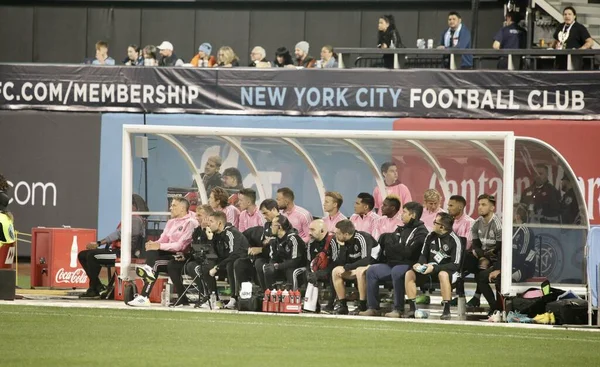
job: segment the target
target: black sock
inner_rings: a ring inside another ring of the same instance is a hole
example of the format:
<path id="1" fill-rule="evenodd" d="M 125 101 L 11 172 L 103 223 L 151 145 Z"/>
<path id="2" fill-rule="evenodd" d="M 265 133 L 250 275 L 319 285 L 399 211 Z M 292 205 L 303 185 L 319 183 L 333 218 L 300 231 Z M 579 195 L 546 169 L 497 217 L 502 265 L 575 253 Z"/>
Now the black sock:
<path id="1" fill-rule="evenodd" d="M 415 299 L 408 299 L 409 307 L 410 311 L 416 311 L 416 306 Z"/>
<path id="2" fill-rule="evenodd" d="M 342 306 L 347 307 L 347 303 L 346 299 L 340 299 L 339 301 Z"/>
<path id="3" fill-rule="evenodd" d="M 360 300 L 359 303 L 359 310 L 362 311 L 366 311 L 367 309 L 367 301 L 365 300 Z"/>
<path id="4" fill-rule="evenodd" d="M 443 313 L 445 314 L 450 313 L 450 301 L 445 301 L 441 302 L 443 303 Z"/>

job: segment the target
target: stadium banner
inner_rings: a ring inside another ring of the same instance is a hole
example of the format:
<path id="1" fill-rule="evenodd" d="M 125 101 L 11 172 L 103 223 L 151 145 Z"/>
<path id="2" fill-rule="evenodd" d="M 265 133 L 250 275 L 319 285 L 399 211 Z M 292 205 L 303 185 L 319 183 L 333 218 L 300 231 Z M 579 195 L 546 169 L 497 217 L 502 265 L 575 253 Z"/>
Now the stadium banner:
<path id="1" fill-rule="evenodd" d="M 393 117 L 538 119 L 545 118 L 599 119 L 600 113 L 600 74 L 593 72 L 520 72 L 510 73 L 495 70 L 461 71 L 437 70 L 386 70 L 342 69 L 314 70 L 234 68 L 226 69 L 116 67 L 79 65 L 1 64 L 0 69 L 0 109 L 35 109 L 58 111 L 237 114 L 316 116 Z"/>

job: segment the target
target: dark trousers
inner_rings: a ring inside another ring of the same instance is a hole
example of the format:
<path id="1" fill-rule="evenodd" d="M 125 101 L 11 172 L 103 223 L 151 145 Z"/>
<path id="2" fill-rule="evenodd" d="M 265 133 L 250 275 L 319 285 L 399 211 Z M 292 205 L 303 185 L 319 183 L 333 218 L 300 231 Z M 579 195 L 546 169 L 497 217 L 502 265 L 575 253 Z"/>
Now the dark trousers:
<path id="1" fill-rule="evenodd" d="M 210 270 L 216 266 L 217 262 L 209 260 L 200 266 L 196 261 L 189 261 L 186 266 L 186 273 L 194 277 L 200 272 L 200 277 L 196 278 L 195 282 L 199 290 L 205 294 L 210 294 L 214 291 L 218 298 L 217 285 L 217 277 L 222 280 L 226 278 L 231 288 L 232 296 L 235 296 L 236 292 L 234 269 L 234 262 L 229 262 L 225 269 L 221 268 L 217 271 L 214 277 L 209 274 Z M 207 288 L 205 290 L 201 280 L 205 282 Z"/>
<path id="2" fill-rule="evenodd" d="M 179 297 L 184 293 L 185 289 L 182 276 L 186 264 L 186 260 L 180 261 L 171 258 L 167 265 L 167 271 L 168 275 L 172 282 L 176 293 Z"/>
<path id="3" fill-rule="evenodd" d="M 405 287 L 405 274 L 410 269 L 410 265 L 398 265 L 391 267 L 386 264 L 374 264 L 369 267 L 366 274 L 367 280 L 367 301 L 369 309 L 379 309 L 379 283 L 392 280 L 394 293 L 394 308 L 403 311 L 404 309 Z"/>
<path id="4" fill-rule="evenodd" d="M 272 263 L 268 262 L 264 259 L 257 259 L 255 262 L 255 268 L 257 272 L 257 276 L 259 280 L 263 293 L 267 288 L 269 289 L 273 288 L 276 280 L 285 280 L 287 289 L 292 289 L 294 278 L 293 276 L 295 268 L 281 269 L 276 270 L 272 267 Z"/>
<path id="5" fill-rule="evenodd" d="M 493 291 L 489 283 L 489 275 L 494 269 L 490 267 L 489 269 L 483 270 L 478 273 L 476 277 L 477 285 L 477 289 L 481 291 L 482 295 L 483 295 L 490 306 L 490 311 L 494 311 L 498 309 L 496 299 Z"/>
<path id="6" fill-rule="evenodd" d="M 160 250 L 154 250 L 146 252 L 146 264 L 152 268 L 154 275 L 155 279 L 157 279 L 160 272 L 165 273 L 169 269 L 167 268 L 169 261 L 173 260 L 174 253 L 166 251 Z M 147 297 L 151 292 L 156 282 L 147 279 L 143 279 L 144 285 L 141 295 Z"/>
<path id="7" fill-rule="evenodd" d="M 110 249 L 96 249 L 92 250 L 87 250 L 81 251 L 78 255 L 78 259 L 90 281 L 89 288 L 98 292 L 100 292 L 102 288 L 102 284 L 99 278 L 99 273 L 100 275 L 102 265 L 115 266 L 115 261 L 118 256 L 118 252 Z"/>
<path id="8" fill-rule="evenodd" d="M 256 277 L 256 273 L 255 266 L 254 262 L 249 258 L 240 258 L 235 261 L 233 266 L 236 285 L 236 289 L 239 291 L 241 283 L 253 281 Z"/>

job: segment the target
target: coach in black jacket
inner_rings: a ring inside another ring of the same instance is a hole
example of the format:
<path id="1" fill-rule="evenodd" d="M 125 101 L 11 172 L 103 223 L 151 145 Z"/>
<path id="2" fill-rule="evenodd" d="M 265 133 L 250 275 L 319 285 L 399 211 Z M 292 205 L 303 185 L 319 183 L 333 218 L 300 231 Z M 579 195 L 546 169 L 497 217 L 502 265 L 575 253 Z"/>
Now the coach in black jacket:
<path id="1" fill-rule="evenodd" d="M 293 285 L 293 273 L 295 269 L 305 264 L 306 258 L 306 248 L 304 242 L 293 227 L 287 217 L 279 214 L 272 222 L 271 227 L 272 233 L 276 235 L 277 239 L 270 247 L 270 263 L 263 265 L 264 280 L 266 287 L 272 288 L 277 278 L 281 278 L 285 275 L 286 285 L 289 290 Z"/>
<path id="2" fill-rule="evenodd" d="M 336 240 L 332 247 L 332 259 L 333 263 L 332 280 L 339 301 L 333 312 L 335 314 L 339 314 L 343 315 L 348 314 L 348 310 L 346 302 L 346 292 L 344 280 L 352 280 L 357 279 L 357 269 L 366 267 L 375 262 L 379 257 L 381 247 L 371 235 L 365 232 L 355 230 L 353 223 L 349 220 L 342 220 L 336 224 Z M 361 288 L 360 284 L 358 284 L 360 300 L 366 301 L 366 294 L 360 294 Z"/>
<path id="3" fill-rule="evenodd" d="M 367 271 L 367 289 L 368 309 L 358 315 L 365 316 L 379 316 L 379 286 L 380 282 L 392 281 L 394 290 L 394 310 L 384 316 L 394 318 L 399 318 L 404 314 L 405 282 L 405 274 L 417 261 L 428 232 L 424 224 L 420 219 L 423 211 L 423 206 L 416 202 L 408 202 L 403 207 L 401 216 L 404 226 L 398 227 L 395 232 L 383 234 L 379 239 L 379 243 L 383 251 L 381 263 L 370 266 Z"/>
<path id="4" fill-rule="evenodd" d="M 439 281 L 443 300 L 444 310 L 440 318 L 443 320 L 450 320 L 450 308 L 452 275 L 459 270 L 462 254 L 462 243 L 460 238 L 452 230 L 454 222 L 453 217 L 447 213 L 439 213 L 434 221 L 433 231 L 426 237 L 418 263 L 414 264 L 412 269 L 407 272 L 405 278 L 406 291 L 409 302 L 410 310 L 406 317 L 413 317 L 416 309 L 415 300 L 417 291 L 415 286 L 424 284 L 427 282 L 434 282 Z"/>

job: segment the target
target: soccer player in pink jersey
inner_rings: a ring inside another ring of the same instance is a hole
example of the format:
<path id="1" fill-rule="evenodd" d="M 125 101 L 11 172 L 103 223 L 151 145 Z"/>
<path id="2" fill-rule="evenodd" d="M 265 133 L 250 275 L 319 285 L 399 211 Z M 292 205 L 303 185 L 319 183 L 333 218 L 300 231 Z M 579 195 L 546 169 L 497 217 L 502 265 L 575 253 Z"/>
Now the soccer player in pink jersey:
<path id="1" fill-rule="evenodd" d="M 329 191 L 325 193 L 324 204 L 323 209 L 327 213 L 323 218 L 327 232 L 331 233 L 335 233 L 335 225 L 340 221 L 348 218 L 339 211 L 339 210 L 343 202 L 343 196 L 338 192 Z"/>
<path id="2" fill-rule="evenodd" d="M 228 204 L 229 195 L 226 190 L 220 187 L 218 187 L 211 190 L 208 201 L 210 206 L 216 211 L 220 211 L 226 214 L 227 223 L 231 224 L 235 227 L 237 227 L 239 223 L 239 216 L 240 212 L 235 206 Z"/>
<path id="3" fill-rule="evenodd" d="M 427 189 L 424 194 L 424 209 L 422 215 L 420 219 L 425 225 L 429 232 L 431 232 L 433 228 L 433 223 L 438 213 L 445 211 L 441 207 L 441 195 L 437 190 L 433 189 Z"/>
<path id="4" fill-rule="evenodd" d="M 298 232 L 300 236 L 305 243 L 309 243 L 310 237 L 309 226 L 313 219 L 311 214 L 305 209 L 299 206 L 295 205 L 294 200 L 295 198 L 294 193 L 290 188 L 285 187 L 280 189 L 277 191 L 276 200 L 281 214 L 287 217 L 292 225 Z"/>
<path id="5" fill-rule="evenodd" d="M 373 192 L 373 196 L 375 200 L 375 206 L 376 210 L 380 215 L 384 199 L 389 195 L 395 195 L 399 198 L 401 203 L 406 203 L 412 201 L 411 193 L 406 185 L 402 184 L 399 180 L 398 168 L 394 162 L 384 162 L 381 167 L 381 172 L 383 176 L 386 189 L 386 193 L 381 193 L 378 185 Z"/>
<path id="6" fill-rule="evenodd" d="M 357 198 L 354 205 L 354 214 L 350 217 L 350 221 L 354 224 L 356 230 L 366 232 L 373 235 L 374 230 L 375 226 L 375 222 L 380 218 L 373 210 L 374 206 L 374 199 L 372 195 L 368 193 L 363 192 L 358 194 Z"/>
<path id="7" fill-rule="evenodd" d="M 246 229 L 258 226 L 264 226 L 264 218 L 258 209 L 255 203 L 256 201 L 256 191 L 252 189 L 247 188 L 239 191 L 238 195 L 240 208 L 239 223 L 238 228 L 240 232 L 244 232 Z"/>

